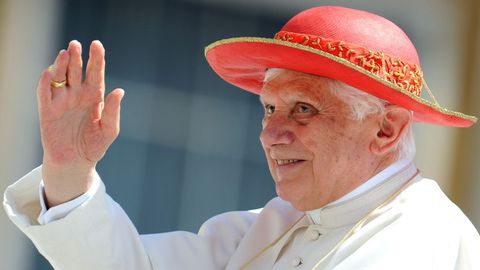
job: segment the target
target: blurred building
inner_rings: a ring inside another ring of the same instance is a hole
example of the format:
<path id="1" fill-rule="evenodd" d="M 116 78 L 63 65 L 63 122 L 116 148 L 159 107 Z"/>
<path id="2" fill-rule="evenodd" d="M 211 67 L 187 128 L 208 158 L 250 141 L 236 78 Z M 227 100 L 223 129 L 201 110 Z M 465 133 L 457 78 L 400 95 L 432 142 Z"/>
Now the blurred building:
<path id="1" fill-rule="evenodd" d="M 85 53 L 91 40 L 100 39 L 107 49 L 107 88 L 123 87 L 126 91 L 122 112 L 122 132 L 98 168 L 111 196 L 122 205 L 141 233 L 148 233 L 178 230 L 196 231 L 202 222 L 213 215 L 230 210 L 259 208 L 276 194 L 258 139 L 263 111 L 256 96 L 228 85 L 215 75 L 208 66 L 203 55 L 203 47 L 218 39 L 236 36 L 271 36 L 294 14 L 308 7 L 331 4 L 364 9 L 387 17 L 403 28 L 417 46 L 426 79 L 442 105 L 471 114 L 480 114 L 480 53 L 480 5 L 474 0 L 435 0 L 375 1 L 371 0 L 345 1 L 233 0 L 118 0 L 114 1 L 0 0 L 0 188 L 1 192 L 11 183 L 41 163 L 41 147 L 36 110 L 35 86 L 41 70 L 49 65 L 58 51 L 74 38 L 83 43 Z M 424 176 L 436 179 L 451 198 L 456 201 L 480 229 L 480 141 L 480 129 L 478 124 L 472 128 L 463 130 L 427 125 L 416 125 L 417 151 L 417 164 Z M 0 210 L 0 269 L 52 269 L 36 251 L 33 246 L 8 220 L 4 212 Z"/>

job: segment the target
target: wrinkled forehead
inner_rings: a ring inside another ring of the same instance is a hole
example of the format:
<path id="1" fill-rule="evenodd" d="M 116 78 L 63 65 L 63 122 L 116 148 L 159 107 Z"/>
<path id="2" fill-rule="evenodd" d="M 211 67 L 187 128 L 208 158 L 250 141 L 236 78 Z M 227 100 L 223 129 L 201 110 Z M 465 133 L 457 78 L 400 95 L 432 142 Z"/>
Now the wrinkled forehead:
<path id="1" fill-rule="evenodd" d="M 262 101 L 279 96 L 283 96 L 294 97 L 304 99 L 322 100 L 329 96 L 330 92 L 328 88 L 333 86 L 333 80 L 328 78 L 308 74 L 290 70 L 273 69 L 266 72 L 266 74 L 262 90 L 260 93 L 260 100 Z"/>

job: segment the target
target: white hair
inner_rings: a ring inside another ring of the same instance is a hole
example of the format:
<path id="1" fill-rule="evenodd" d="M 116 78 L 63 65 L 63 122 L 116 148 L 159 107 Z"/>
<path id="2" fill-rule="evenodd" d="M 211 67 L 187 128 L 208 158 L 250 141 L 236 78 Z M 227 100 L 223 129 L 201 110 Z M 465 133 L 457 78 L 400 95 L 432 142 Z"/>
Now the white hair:
<path id="1" fill-rule="evenodd" d="M 329 78 L 316 76 L 311 74 L 301 73 L 284 69 L 276 68 L 271 68 L 266 71 L 264 78 L 264 83 L 268 82 L 280 74 L 285 72 L 299 76 L 303 76 L 311 78 L 321 78 L 330 87 L 326 87 L 330 92 L 341 100 L 351 108 L 351 116 L 354 120 L 361 121 L 371 114 L 383 113 L 385 109 L 385 106 L 389 104 L 387 101 L 383 100 L 355 88 L 340 81 Z M 411 124 L 405 134 L 401 137 L 396 149 L 397 151 L 396 158 L 397 160 L 404 159 L 413 159 L 416 151 L 412 125 Z"/>

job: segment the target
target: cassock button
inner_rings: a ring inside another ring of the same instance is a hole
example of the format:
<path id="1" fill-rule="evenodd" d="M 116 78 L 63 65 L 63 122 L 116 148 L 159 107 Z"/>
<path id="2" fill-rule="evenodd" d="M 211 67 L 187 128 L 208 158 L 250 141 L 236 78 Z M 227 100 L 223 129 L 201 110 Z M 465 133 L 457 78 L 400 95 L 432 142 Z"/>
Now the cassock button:
<path id="1" fill-rule="evenodd" d="M 318 239 L 320 237 L 321 233 L 319 231 L 315 230 L 311 230 L 310 232 L 309 230 L 309 234 L 308 232 L 310 240 L 314 241 Z"/>
<path id="2" fill-rule="evenodd" d="M 303 265 L 303 261 L 301 257 L 297 256 L 293 258 L 291 262 L 291 264 L 293 267 L 297 267 L 301 265 L 302 263 Z"/>

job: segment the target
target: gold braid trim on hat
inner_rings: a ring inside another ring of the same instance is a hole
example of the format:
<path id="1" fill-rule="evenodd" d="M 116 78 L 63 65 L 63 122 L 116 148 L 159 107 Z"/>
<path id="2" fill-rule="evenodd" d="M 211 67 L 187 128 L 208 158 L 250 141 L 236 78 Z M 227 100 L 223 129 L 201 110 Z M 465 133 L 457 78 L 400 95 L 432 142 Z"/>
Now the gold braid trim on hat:
<path id="1" fill-rule="evenodd" d="M 378 52 L 367 49 L 363 47 L 337 40 L 317 36 L 284 31 L 280 31 L 275 35 L 274 39 L 303 45 L 341 58 L 403 89 L 419 97 L 421 93 L 423 78 L 423 74 L 420 68 L 414 64 L 410 64 L 382 52 Z"/>

